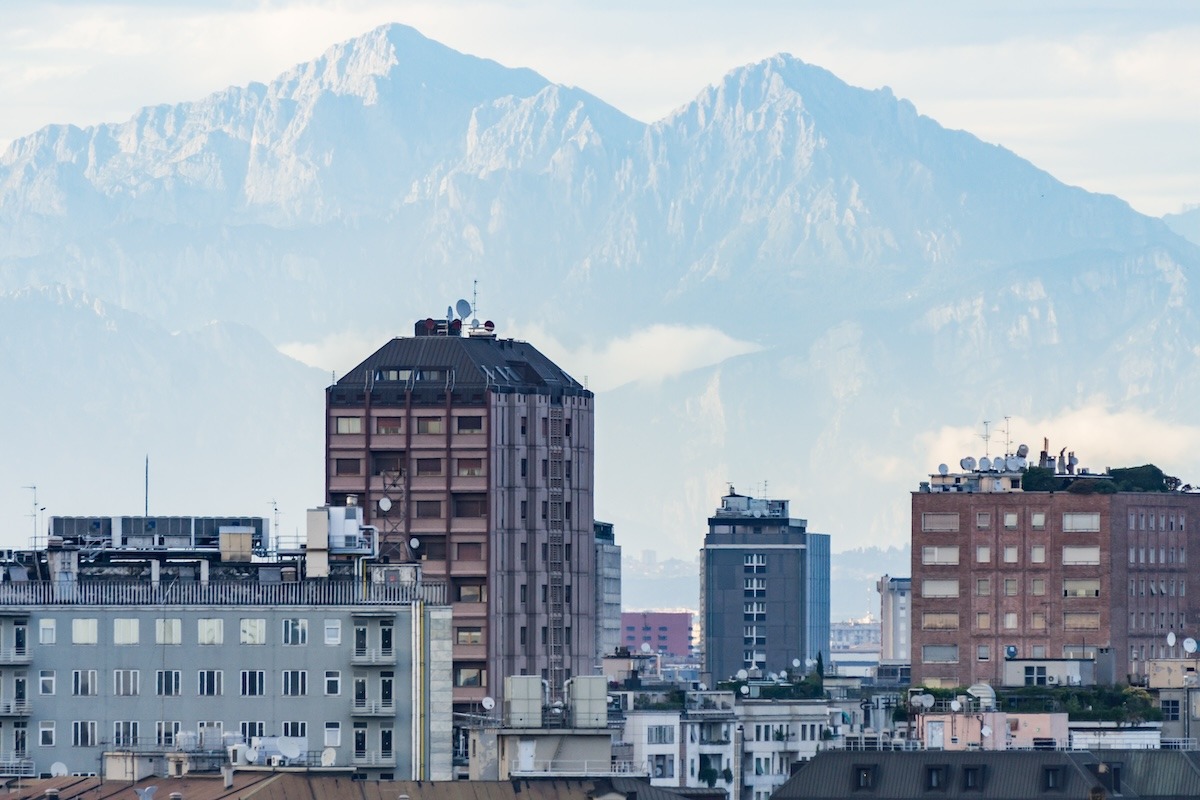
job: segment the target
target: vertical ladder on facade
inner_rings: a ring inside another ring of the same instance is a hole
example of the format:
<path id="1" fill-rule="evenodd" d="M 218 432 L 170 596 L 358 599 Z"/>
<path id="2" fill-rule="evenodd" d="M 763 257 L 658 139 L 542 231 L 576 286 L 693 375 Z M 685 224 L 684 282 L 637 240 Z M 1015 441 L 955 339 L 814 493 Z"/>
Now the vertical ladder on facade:
<path id="1" fill-rule="evenodd" d="M 548 432 L 549 436 L 548 481 L 548 611 L 549 683 L 554 696 L 561 699 L 566 675 L 566 627 L 565 588 L 567 569 L 564 544 L 566 524 L 565 515 L 564 448 L 564 409 L 560 406 L 551 406 L 549 410 Z"/>

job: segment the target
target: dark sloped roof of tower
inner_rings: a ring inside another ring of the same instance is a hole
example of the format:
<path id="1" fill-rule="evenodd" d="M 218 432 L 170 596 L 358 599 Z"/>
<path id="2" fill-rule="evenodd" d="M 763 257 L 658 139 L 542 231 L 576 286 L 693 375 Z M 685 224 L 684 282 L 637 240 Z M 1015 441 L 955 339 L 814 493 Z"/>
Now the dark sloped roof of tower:
<path id="1" fill-rule="evenodd" d="M 450 370 L 454 388 L 470 387 L 506 391 L 592 396 L 591 392 L 532 345 L 523 341 L 485 337 L 433 336 L 413 337 L 398 337 L 389 341 L 336 382 L 337 387 L 364 387 L 369 379 L 378 383 L 387 370 Z"/>

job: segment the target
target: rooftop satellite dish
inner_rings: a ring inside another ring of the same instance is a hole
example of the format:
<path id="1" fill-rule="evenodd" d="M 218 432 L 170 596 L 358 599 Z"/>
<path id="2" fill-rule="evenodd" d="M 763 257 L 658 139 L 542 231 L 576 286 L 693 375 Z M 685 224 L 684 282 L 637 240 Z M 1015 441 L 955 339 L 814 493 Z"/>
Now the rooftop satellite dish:
<path id="1" fill-rule="evenodd" d="M 320 760 L 321 766 L 327 767 L 331 767 L 336 764 L 337 756 L 337 750 L 333 747 L 325 747 L 321 753 Z"/>
<path id="2" fill-rule="evenodd" d="M 1017 465 L 1018 469 L 1026 469 L 1028 465 L 1028 462 L 1026 458 L 1022 456 L 1017 456 Z"/>
<path id="3" fill-rule="evenodd" d="M 420 547 L 420 541 L 416 536 L 410 537 L 408 542 L 410 549 L 416 549 Z"/>
<path id="4" fill-rule="evenodd" d="M 1014 645 L 1010 645 L 1005 648 L 1005 656 L 1009 659 L 1013 659 L 1017 657 L 1018 653 L 1017 647 Z"/>
<path id="5" fill-rule="evenodd" d="M 69 773 L 67 765 L 60 761 L 55 761 L 50 767 L 50 773 L 52 777 L 58 777 L 67 776 Z"/>
<path id="6" fill-rule="evenodd" d="M 496 702 L 493 697 L 489 696 L 485 696 L 481 701 L 482 706 L 487 712 L 495 708 Z"/>
<path id="7" fill-rule="evenodd" d="M 810 658 L 805 658 L 805 665 L 810 668 L 816 665 L 816 661 Z"/>
<path id="8" fill-rule="evenodd" d="M 944 463 L 938 464 L 938 473 L 941 475 L 947 475 L 949 471 L 948 466 Z"/>
<path id="9" fill-rule="evenodd" d="M 774 682 L 778 680 L 778 677 L 776 673 L 772 672 L 768 674 L 768 680 Z"/>
<path id="10" fill-rule="evenodd" d="M 780 670 L 779 675 L 780 679 L 785 680 L 787 680 L 788 676 L 788 674 L 786 670 Z"/>
<path id="11" fill-rule="evenodd" d="M 255 747 L 249 747 L 244 754 L 245 759 L 248 764 L 256 764 L 259 759 L 259 750 Z"/>
<path id="12" fill-rule="evenodd" d="M 762 517 L 762 513 L 761 509 L 760 509 L 755 508 L 752 512 L 753 517 L 758 518 Z"/>
<path id="13" fill-rule="evenodd" d="M 302 744 L 300 740 L 294 737 L 279 737 L 277 746 L 281 755 L 290 760 L 296 759 L 300 757 L 302 753 Z"/>
<path id="14" fill-rule="evenodd" d="M 911 696 L 909 701 L 911 706 L 918 708 L 923 706 L 920 694 Z"/>
<path id="15" fill-rule="evenodd" d="M 1197 649 L 1197 643 L 1195 639 L 1191 637 L 1186 637 L 1183 642 L 1183 648 L 1188 655 L 1195 653 Z"/>
<path id="16" fill-rule="evenodd" d="M 977 464 L 975 457 L 968 456 L 964 459 L 965 465 L 965 469 L 973 471 L 976 468 Z"/>
<path id="17" fill-rule="evenodd" d="M 929 694 L 920 694 L 921 702 L 922 706 L 927 709 L 932 708 L 935 703 L 935 699 L 933 695 Z"/>
<path id="18" fill-rule="evenodd" d="M 750 690 L 749 691 L 749 686 L 743 685 L 740 689 L 740 693 L 743 695 L 748 695 Z"/>
<path id="19" fill-rule="evenodd" d="M 135 792 L 140 800 L 151 800 L 157 790 L 157 784 L 142 788 L 135 788 Z"/>
<path id="20" fill-rule="evenodd" d="M 987 725 L 983 725 L 980 730 L 981 736 L 984 738 L 988 738 L 992 735 L 992 731 L 991 727 Z"/>
<path id="21" fill-rule="evenodd" d="M 1166 638 L 1168 646 L 1174 647 L 1176 643 L 1176 635 L 1173 631 L 1168 633 Z"/>
<path id="22" fill-rule="evenodd" d="M 378 502 L 378 506 L 381 512 L 386 513 L 392 508 L 392 502 L 390 498 L 385 496 L 380 498 Z"/>
<path id="23" fill-rule="evenodd" d="M 1017 471 L 1020 467 L 1018 458 L 1014 456 L 1009 456 L 1006 460 L 1006 467 L 1008 471 L 1013 472 Z"/>
<path id="24" fill-rule="evenodd" d="M 698 690 L 701 691 L 708 691 L 708 685 L 702 682 L 698 684 Z"/>
<path id="25" fill-rule="evenodd" d="M 471 313 L 471 305 L 466 299 L 461 299 L 457 301 L 455 308 L 460 318 L 465 320 Z"/>
<path id="26" fill-rule="evenodd" d="M 964 470 L 969 470 L 972 468 L 968 466 L 968 458 L 965 457 L 959 460 L 960 468 Z"/>
<path id="27" fill-rule="evenodd" d="M 799 668 L 801 665 L 801 660 L 798 658 L 793 658 L 792 660 L 792 664 L 793 668 Z"/>
<path id="28" fill-rule="evenodd" d="M 962 703 L 956 699 L 951 702 L 950 707 L 952 711 L 957 712 L 962 710 Z"/>
<path id="29" fill-rule="evenodd" d="M 1019 458 L 1025 458 L 1028 456 L 1029 450 L 1028 446 L 1025 444 L 1020 444 L 1017 449 L 1016 454 Z"/>
<path id="30" fill-rule="evenodd" d="M 736 674 L 737 680 L 741 681 L 745 681 L 748 677 L 748 673 L 746 669 L 739 669 Z"/>
<path id="31" fill-rule="evenodd" d="M 983 471 L 987 471 L 991 469 L 991 461 L 989 457 L 985 456 L 979 460 L 979 468 Z"/>
<path id="32" fill-rule="evenodd" d="M 651 653 L 651 645 L 647 642 L 643 642 L 640 648 L 642 653 L 647 654 Z"/>

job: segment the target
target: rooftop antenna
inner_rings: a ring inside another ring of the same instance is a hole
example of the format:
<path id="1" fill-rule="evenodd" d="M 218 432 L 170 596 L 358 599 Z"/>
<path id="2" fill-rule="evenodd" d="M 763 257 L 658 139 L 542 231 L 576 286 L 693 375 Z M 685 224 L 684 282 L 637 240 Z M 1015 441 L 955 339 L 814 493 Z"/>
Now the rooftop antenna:
<path id="1" fill-rule="evenodd" d="M 279 537 L 280 531 L 280 513 L 277 501 L 274 497 L 271 501 L 273 512 L 275 535 Z"/>
<path id="2" fill-rule="evenodd" d="M 39 507 L 37 497 L 37 485 L 28 485 L 21 488 L 31 490 L 32 494 L 32 505 L 30 514 L 33 533 L 33 540 L 31 540 L 31 545 L 37 537 L 38 525 L 38 519 Z"/>
<path id="3" fill-rule="evenodd" d="M 144 494 L 144 517 L 149 517 L 148 510 L 149 475 L 149 464 L 148 453 L 145 458 Z"/>
<path id="4" fill-rule="evenodd" d="M 1009 428 L 1011 417 L 1007 415 L 1004 417 L 1005 423 L 1005 456 L 1009 455 L 1011 452 L 1011 445 L 1010 432 Z"/>
<path id="5" fill-rule="evenodd" d="M 981 437 L 985 445 L 985 457 L 990 456 L 989 447 L 989 442 L 990 436 L 989 429 L 990 421 L 984 419 L 983 423 L 984 427 L 984 432 Z"/>

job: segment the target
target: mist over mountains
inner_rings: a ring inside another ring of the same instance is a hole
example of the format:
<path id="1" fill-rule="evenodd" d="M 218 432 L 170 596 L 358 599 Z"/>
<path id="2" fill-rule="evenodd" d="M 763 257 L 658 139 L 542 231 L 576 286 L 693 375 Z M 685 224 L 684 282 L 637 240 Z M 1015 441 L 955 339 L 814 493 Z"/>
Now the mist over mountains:
<path id="1" fill-rule="evenodd" d="M 51 513 L 137 513 L 141 508 L 140 466 L 150 453 L 152 513 L 268 513 L 278 499 L 287 531 L 322 500 L 322 390 L 329 373 L 300 364 L 276 349 L 322 353 L 324 369 L 347 370 L 388 336 L 409 334 L 413 320 L 438 314 L 479 280 L 481 317 L 496 319 L 500 334 L 528 338 L 580 379 L 596 371 L 598 516 L 616 523 L 618 540 L 691 561 L 727 482 L 792 500 L 792 514 L 833 535 L 834 550 L 908 542 L 908 494 L 935 465 L 983 449 L 973 433 L 983 419 L 1015 418 L 1014 438 L 1035 445 L 1056 431 L 1033 426 L 1087 409 L 1135 414 L 1165 428 L 1188 426 L 1200 380 L 1194 275 L 1200 252 L 1184 227 L 1137 214 L 1122 200 L 1067 186 L 1010 151 L 942 127 L 887 90 L 865 91 L 786 54 L 738 68 L 661 121 L 644 125 L 586 92 L 444 47 L 394 24 L 334 47 L 266 84 L 229 88 L 193 102 L 145 108 L 126 122 L 90 127 L 50 126 L 14 142 L 0 158 L 0 361 L 16 379 L 2 391 L 7 458 L 0 462 L 0 512 L 6 542 L 23 544 L 30 494 L 17 488 L 36 483 Z M 1122 442 L 1120 426 L 1100 425 L 1072 445 L 1085 458 L 1143 452 L 1138 463 L 1154 459 L 1155 442 Z M 1200 479 L 1200 459 L 1185 450 L 1160 466 L 1194 484 Z M 907 564 L 879 564 L 879 573 L 906 574 Z"/>

